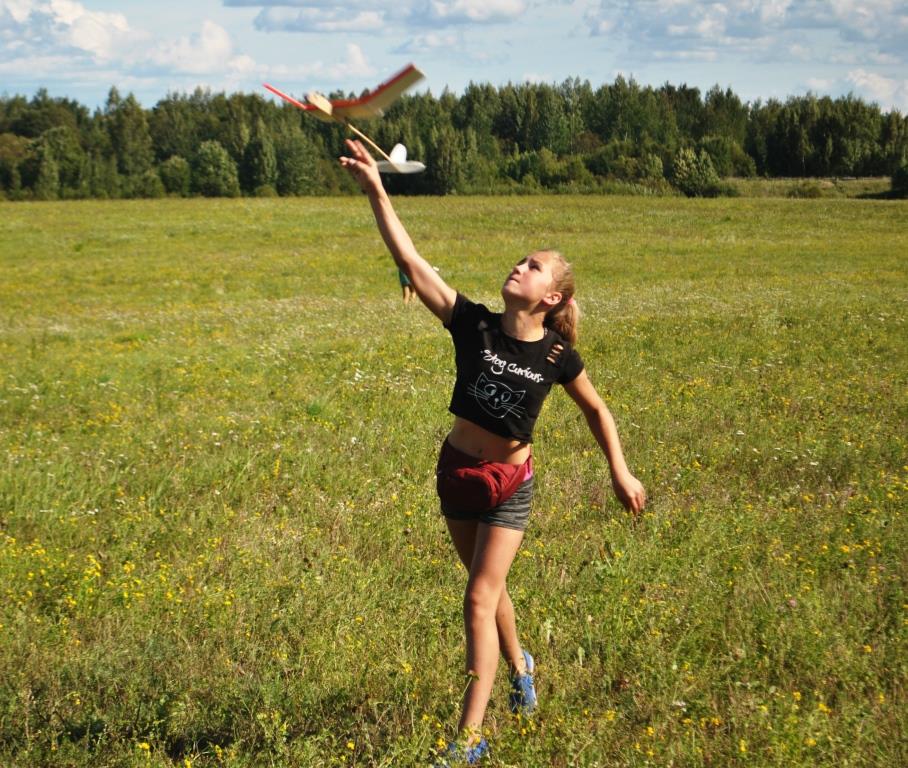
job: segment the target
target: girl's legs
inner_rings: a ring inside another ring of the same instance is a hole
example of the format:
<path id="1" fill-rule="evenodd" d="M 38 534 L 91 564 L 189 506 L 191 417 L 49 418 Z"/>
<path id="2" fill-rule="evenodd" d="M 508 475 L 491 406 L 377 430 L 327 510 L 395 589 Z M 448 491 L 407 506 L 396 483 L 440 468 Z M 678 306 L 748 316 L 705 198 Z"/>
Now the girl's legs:
<path id="1" fill-rule="evenodd" d="M 506 585 L 501 595 L 496 613 L 496 623 L 501 654 L 512 670 L 521 673 L 525 672 L 525 661 L 517 634 L 515 612 Z M 448 519 L 447 523 L 453 543 L 462 562 L 469 572 L 471 567 L 474 554 L 478 521 Z"/>
<path id="2" fill-rule="evenodd" d="M 460 729 L 481 727 L 493 685 L 500 649 L 513 669 L 523 672 L 525 663 L 517 635 L 513 606 L 505 586 L 506 576 L 525 534 L 521 531 L 469 521 L 449 520 L 446 521 L 457 551 L 470 573 L 464 600 L 464 613 L 467 645 L 466 666 L 474 675 L 466 691 Z"/>

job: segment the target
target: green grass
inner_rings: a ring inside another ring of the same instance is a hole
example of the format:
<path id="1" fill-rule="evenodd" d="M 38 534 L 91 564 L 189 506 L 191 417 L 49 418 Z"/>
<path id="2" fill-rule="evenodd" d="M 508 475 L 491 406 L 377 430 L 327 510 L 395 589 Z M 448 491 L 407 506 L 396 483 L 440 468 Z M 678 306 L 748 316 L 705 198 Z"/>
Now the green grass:
<path id="1" fill-rule="evenodd" d="M 464 682 L 460 606 L 464 580 L 436 509 L 433 463 L 447 425 L 453 362 L 450 339 L 424 308 L 402 308 L 396 276 L 363 199 L 333 199 L 0 204 L 0 764 L 12 766 L 405 766 L 426 764 L 433 745 L 451 735 Z M 559 246 L 575 264 L 582 317 L 579 346 L 591 377 L 617 418 L 629 464 L 648 489 L 651 504 L 635 524 L 609 493 L 607 468 L 580 415 L 562 391 L 553 392 L 537 428 L 538 491 L 528 536 L 509 579 L 523 638 L 539 663 L 540 714 L 530 723 L 510 719 L 502 673 L 488 716 L 494 766 L 894 766 L 908 763 L 908 565 L 908 453 L 907 203 L 847 200 L 532 197 L 398 200 L 399 211 L 421 251 L 454 287 L 497 308 L 497 288 L 515 259 L 540 246 Z"/>

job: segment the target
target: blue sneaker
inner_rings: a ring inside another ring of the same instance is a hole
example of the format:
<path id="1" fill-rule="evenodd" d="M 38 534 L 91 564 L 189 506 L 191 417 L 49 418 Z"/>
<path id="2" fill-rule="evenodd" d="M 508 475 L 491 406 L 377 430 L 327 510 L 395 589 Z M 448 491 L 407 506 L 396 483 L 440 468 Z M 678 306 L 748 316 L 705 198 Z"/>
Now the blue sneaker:
<path id="1" fill-rule="evenodd" d="M 537 697 L 535 689 L 533 675 L 535 668 L 534 660 L 527 650 L 522 651 L 526 665 L 526 672 L 522 674 L 512 674 L 511 679 L 511 692 L 509 696 L 510 711 L 515 714 L 528 715 L 535 710 L 537 703 Z"/>
<path id="2" fill-rule="evenodd" d="M 486 738 L 481 738 L 480 741 L 469 747 L 463 745 L 456 742 L 451 742 L 448 746 L 447 752 L 439 761 L 434 764 L 433 768 L 454 768 L 465 765 L 476 765 L 489 751 L 489 746 Z"/>

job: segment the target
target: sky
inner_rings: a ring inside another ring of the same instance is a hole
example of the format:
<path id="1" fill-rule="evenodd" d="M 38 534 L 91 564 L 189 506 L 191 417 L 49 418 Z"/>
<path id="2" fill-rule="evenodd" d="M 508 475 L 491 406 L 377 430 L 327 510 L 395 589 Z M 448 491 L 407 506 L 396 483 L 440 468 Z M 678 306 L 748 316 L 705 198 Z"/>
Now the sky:
<path id="1" fill-rule="evenodd" d="M 216 91 L 262 93 L 262 81 L 297 95 L 311 90 L 360 92 L 381 82 L 412 61 L 427 75 L 418 90 L 461 92 L 472 81 L 499 85 L 529 81 L 559 83 L 575 76 L 597 87 L 621 75 L 643 84 L 730 88 L 747 102 L 811 93 L 836 97 L 850 93 L 908 115 L 908 0 L 791 0 L 696 2 L 689 0 L 400 0 L 390 3 L 367 0 L 119 0 L 0 0 L 0 95 L 31 95 L 45 87 L 51 96 L 72 98 L 91 108 L 102 106 L 111 86 L 134 94 L 146 108 L 172 92 L 192 92 L 198 85 Z"/>

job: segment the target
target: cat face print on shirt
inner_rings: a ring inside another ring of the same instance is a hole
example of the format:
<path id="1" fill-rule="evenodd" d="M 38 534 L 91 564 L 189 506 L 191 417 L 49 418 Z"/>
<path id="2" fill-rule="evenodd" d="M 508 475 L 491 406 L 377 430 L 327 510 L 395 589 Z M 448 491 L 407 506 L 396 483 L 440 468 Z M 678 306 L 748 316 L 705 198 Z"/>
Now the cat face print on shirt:
<path id="1" fill-rule="evenodd" d="M 476 382 L 469 387 L 469 393 L 474 396 L 477 402 L 484 411 L 495 418 L 503 418 L 508 415 L 513 415 L 519 418 L 524 415 L 525 409 L 519 405 L 524 398 L 527 390 L 517 390 L 498 380 L 487 378 L 484 373 L 480 373 Z"/>

